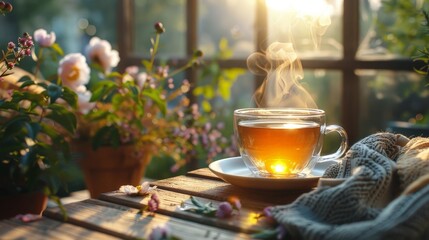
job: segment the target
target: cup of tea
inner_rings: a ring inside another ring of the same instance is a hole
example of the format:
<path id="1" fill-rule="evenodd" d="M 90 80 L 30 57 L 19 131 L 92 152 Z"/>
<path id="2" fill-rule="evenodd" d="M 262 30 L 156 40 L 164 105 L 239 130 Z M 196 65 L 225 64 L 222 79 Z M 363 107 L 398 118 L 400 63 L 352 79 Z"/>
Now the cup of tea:
<path id="1" fill-rule="evenodd" d="M 234 110 L 234 133 L 237 140 L 241 156 L 246 166 L 250 169 L 253 174 L 263 177 L 305 177 L 310 173 L 315 165 L 319 162 L 331 161 L 340 158 L 345 152 L 347 148 L 347 133 L 341 126 L 335 125 L 326 125 L 325 111 L 318 109 L 296 108 L 245 108 Z M 333 132 L 340 134 L 341 142 L 339 147 L 336 152 L 325 156 L 321 156 L 324 135 Z"/>

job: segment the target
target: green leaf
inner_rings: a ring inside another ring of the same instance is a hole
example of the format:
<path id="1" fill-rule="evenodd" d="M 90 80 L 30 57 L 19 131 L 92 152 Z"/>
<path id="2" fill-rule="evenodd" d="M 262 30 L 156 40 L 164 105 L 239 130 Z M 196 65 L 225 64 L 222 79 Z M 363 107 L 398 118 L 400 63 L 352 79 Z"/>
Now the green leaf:
<path id="1" fill-rule="evenodd" d="M 145 68 L 147 71 L 151 70 L 151 66 L 152 66 L 150 61 L 146 60 L 144 60 L 143 59 L 142 64 Z"/>
<path id="2" fill-rule="evenodd" d="M 15 102 L 9 101 L 0 100 L 0 109 L 8 109 L 18 111 L 19 107 L 19 104 Z"/>
<path id="3" fill-rule="evenodd" d="M 25 76 L 21 78 L 17 81 L 20 83 L 21 83 L 20 88 L 24 88 L 35 84 L 35 83 L 29 76 Z"/>
<path id="4" fill-rule="evenodd" d="M 119 146 L 120 142 L 120 136 L 119 131 L 116 126 L 104 126 L 97 131 L 93 139 L 92 145 L 93 149 L 97 149 L 101 146 L 106 144 L 114 146 Z"/>
<path id="5" fill-rule="evenodd" d="M 161 113 L 165 115 L 167 110 L 167 104 L 165 100 L 161 98 L 161 95 L 159 91 L 154 89 L 146 89 L 142 94 L 147 97 L 154 101 L 154 102 L 158 107 L 160 109 Z"/>
<path id="6" fill-rule="evenodd" d="M 54 43 L 51 47 L 53 51 L 54 50 L 58 55 L 63 56 L 64 54 L 64 52 L 58 43 Z"/>
<path id="7" fill-rule="evenodd" d="M 59 86 L 55 84 L 49 84 L 46 91 L 47 94 L 50 98 L 51 103 L 55 103 L 57 99 L 61 97 L 62 93 L 62 88 Z"/>
<path id="8" fill-rule="evenodd" d="M 203 100 L 201 104 L 202 104 L 202 107 L 205 112 L 211 112 L 212 108 L 210 102 L 206 100 Z"/>
<path id="9" fill-rule="evenodd" d="M 67 102 L 73 109 L 76 109 L 77 107 L 78 98 L 76 93 L 72 90 L 67 87 L 64 87 L 63 90 L 61 98 Z"/>
<path id="10" fill-rule="evenodd" d="M 118 72 L 112 72 L 105 77 L 107 78 L 122 78 L 123 76 Z"/>
<path id="11" fill-rule="evenodd" d="M 100 81 L 95 87 L 92 95 L 90 101 L 92 102 L 96 101 L 105 100 L 117 87 L 116 83 L 111 81 Z"/>
<path id="12" fill-rule="evenodd" d="M 47 107 L 51 110 L 46 116 L 46 118 L 50 119 L 56 122 L 73 135 L 75 131 L 77 123 L 76 116 L 64 106 L 59 104 L 52 104 Z"/>

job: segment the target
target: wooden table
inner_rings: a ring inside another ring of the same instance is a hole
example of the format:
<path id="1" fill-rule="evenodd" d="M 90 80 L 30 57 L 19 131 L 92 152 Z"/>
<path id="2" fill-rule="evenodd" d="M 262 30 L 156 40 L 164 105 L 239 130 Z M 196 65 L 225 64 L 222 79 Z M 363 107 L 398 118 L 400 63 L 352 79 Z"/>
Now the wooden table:
<path id="1" fill-rule="evenodd" d="M 290 203 L 304 192 L 300 191 L 263 191 L 238 188 L 223 181 L 215 175 L 207 168 L 204 168 L 187 173 L 189 174 L 152 182 L 151 185 L 157 186 L 156 193 L 160 200 L 160 209 L 153 214 L 147 211 L 140 211 L 147 205 L 150 195 L 142 196 L 127 196 L 122 193 L 112 192 L 102 194 L 99 199 L 89 199 L 64 205 L 68 214 L 68 218 L 65 222 L 58 207 L 45 209 L 42 220 L 29 223 L 24 223 L 16 219 L 5 220 L 0 222 L 0 239 L 44 239 L 48 238 L 63 239 L 104 239 L 119 238 L 126 239 L 147 238 L 154 227 L 167 225 L 173 235 L 182 239 L 251 239 L 251 234 L 270 227 L 266 221 L 257 218 L 258 214 L 267 206 Z M 239 198 L 242 204 L 242 208 L 239 213 L 225 219 L 210 217 L 191 212 L 180 210 L 181 202 L 191 206 L 190 197 L 194 196 L 199 200 L 216 204 L 227 200 L 231 195 Z"/>

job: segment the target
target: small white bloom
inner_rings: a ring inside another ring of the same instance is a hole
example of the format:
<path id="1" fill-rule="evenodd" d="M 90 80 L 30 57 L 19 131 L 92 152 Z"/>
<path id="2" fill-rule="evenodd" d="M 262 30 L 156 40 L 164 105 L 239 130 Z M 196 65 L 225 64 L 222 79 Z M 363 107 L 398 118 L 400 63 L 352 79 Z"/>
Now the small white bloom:
<path id="1" fill-rule="evenodd" d="M 111 44 L 107 41 L 101 39 L 97 37 L 93 37 L 90 41 L 85 50 L 86 54 L 90 61 L 99 64 L 105 73 L 110 73 L 112 68 L 117 66 L 120 60 L 118 51 L 112 49 Z"/>
<path id="2" fill-rule="evenodd" d="M 136 78 L 137 85 L 140 87 L 144 87 L 143 86 L 147 80 L 148 76 L 146 72 L 141 72 L 143 73 L 139 73 Z"/>
<path id="3" fill-rule="evenodd" d="M 78 107 L 79 111 L 83 114 L 87 114 L 90 110 L 94 108 L 95 104 L 94 102 L 90 102 L 90 101 L 92 94 L 90 91 L 87 91 L 85 86 L 81 85 L 83 86 L 79 87 L 82 89 L 81 87 L 84 87 L 85 90 L 83 91 L 82 91 L 78 88 L 76 92 L 78 97 Z"/>
<path id="4" fill-rule="evenodd" d="M 144 182 L 140 185 L 135 187 L 136 186 L 128 185 L 123 185 L 119 188 L 118 192 L 127 194 L 128 195 L 145 195 L 151 192 L 157 188 L 156 186 L 152 187 L 151 188 L 149 182 Z"/>
<path id="5" fill-rule="evenodd" d="M 64 85 L 69 87 L 73 90 L 76 91 L 79 87 L 88 83 L 90 78 L 90 69 L 86 62 L 85 58 L 82 54 L 78 53 L 67 54 L 63 59 L 61 59 L 59 63 L 58 74 L 62 81 Z"/>
<path id="6" fill-rule="evenodd" d="M 48 47 L 52 46 L 55 42 L 56 40 L 56 36 L 54 32 L 51 32 L 49 35 L 45 29 L 37 29 L 34 33 L 34 40 L 42 47 Z"/>
<path id="7" fill-rule="evenodd" d="M 119 188 L 119 192 L 124 193 L 128 195 L 134 195 L 138 194 L 139 190 L 138 191 L 137 187 L 130 185 L 123 185 Z"/>

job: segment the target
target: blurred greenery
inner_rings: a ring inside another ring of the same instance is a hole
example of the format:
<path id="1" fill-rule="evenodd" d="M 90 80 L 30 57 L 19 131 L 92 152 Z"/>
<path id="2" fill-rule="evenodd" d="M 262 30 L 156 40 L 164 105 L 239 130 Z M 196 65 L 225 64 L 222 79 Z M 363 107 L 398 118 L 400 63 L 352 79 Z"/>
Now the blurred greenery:
<path id="1" fill-rule="evenodd" d="M 424 9 L 429 9 L 429 1 L 411 0 L 383 0 L 377 16 L 374 20 L 377 27 L 376 30 L 377 35 L 383 42 L 385 46 L 389 51 L 390 53 L 397 54 L 404 57 L 412 57 L 418 55 L 418 49 L 421 49 L 425 47 L 429 44 L 429 35 L 421 28 L 425 21 L 422 11 Z"/>

